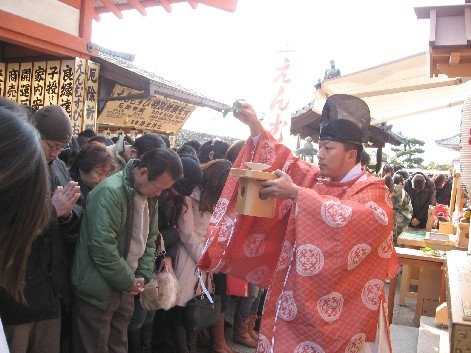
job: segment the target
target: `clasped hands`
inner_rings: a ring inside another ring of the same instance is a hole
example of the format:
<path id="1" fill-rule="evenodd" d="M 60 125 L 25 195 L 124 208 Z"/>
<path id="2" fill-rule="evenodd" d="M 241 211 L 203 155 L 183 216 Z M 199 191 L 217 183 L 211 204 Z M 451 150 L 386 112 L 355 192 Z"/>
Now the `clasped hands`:
<path id="1" fill-rule="evenodd" d="M 77 201 L 80 197 L 80 188 L 77 182 L 73 181 L 69 181 L 69 183 L 64 187 L 58 185 L 51 198 L 51 201 L 56 211 L 57 217 L 66 217 L 69 215 Z"/>

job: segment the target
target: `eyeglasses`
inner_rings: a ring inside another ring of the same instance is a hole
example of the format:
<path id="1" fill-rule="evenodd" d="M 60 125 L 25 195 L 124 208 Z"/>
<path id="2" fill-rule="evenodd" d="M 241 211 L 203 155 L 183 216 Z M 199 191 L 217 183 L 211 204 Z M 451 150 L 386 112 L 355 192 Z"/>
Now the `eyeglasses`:
<path id="1" fill-rule="evenodd" d="M 62 148 L 63 147 L 56 147 L 51 145 L 48 141 L 44 139 L 43 141 L 45 142 L 50 150 L 53 151 L 61 152 L 69 149 L 70 148 L 69 145 L 66 146 Z"/>

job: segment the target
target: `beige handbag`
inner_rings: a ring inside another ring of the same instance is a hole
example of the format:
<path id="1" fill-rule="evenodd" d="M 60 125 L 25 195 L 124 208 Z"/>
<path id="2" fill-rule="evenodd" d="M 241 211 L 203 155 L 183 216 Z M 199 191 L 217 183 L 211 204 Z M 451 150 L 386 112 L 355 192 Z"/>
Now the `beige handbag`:
<path id="1" fill-rule="evenodd" d="M 163 266 L 162 270 L 157 274 L 154 273 L 152 280 L 144 286 L 144 290 L 140 295 L 141 306 L 147 311 L 161 309 L 168 310 L 176 305 L 180 294 L 180 286 L 178 280 L 173 272 L 170 272 L 165 261 L 165 249 L 162 236 L 160 234 L 160 252 L 156 251 L 154 258 L 154 264 L 157 257 L 162 255 Z"/>

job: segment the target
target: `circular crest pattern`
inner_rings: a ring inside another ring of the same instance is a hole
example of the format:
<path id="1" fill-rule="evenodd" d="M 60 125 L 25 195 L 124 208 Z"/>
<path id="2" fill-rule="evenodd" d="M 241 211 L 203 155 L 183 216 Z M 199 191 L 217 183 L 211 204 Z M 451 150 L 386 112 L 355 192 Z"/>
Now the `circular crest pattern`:
<path id="1" fill-rule="evenodd" d="M 296 317 L 297 313 L 297 306 L 294 299 L 293 292 L 294 291 L 284 291 L 280 296 L 278 300 L 279 310 L 279 315 L 282 320 L 287 321 L 291 321 Z"/>
<path id="2" fill-rule="evenodd" d="M 337 228 L 344 226 L 350 219 L 352 215 L 352 207 L 343 204 L 338 201 L 327 201 L 322 204 L 321 209 L 321 214 L 322 218 L 329 226 Z"/>
<path id="3" fill-rule="evenodd" d="M 261 265 L 263 266 L 258 267 L 249 273 L 248 273 L 246 277 L 248 282 L 256 285 L 263 281 L 268 275 L 269 271 L 268 267 L 265 265 Z"/>
<path id="4" fill-rule="evenodd" d="M 323 320 L 330 323 L 336 321 L 340 317 L 343 307 L 344 300 L 342 295 L 337 292 L 333 292 L 329 294 L 320 298 L 317 303 L 317 309 L 319 313 Z"/>
<path id="5" fill-rule="evenodd" d="M 388 223 L 388 217 L 387 212 L 380 207 L 374 202 L 372 201 L 368 201 L 370 202 L 366 203 L 366 206 L 373 210 L 375 218 L 376 218 L 378 222 L 384 225 L 387 225 Z"/>
<path id="6" fill-rule="evenodd" d="M 379 256 L 383 258 L 390 258 L 392 255 L 394 247 L 392 232 L 391 233 L 389 237 L 379 246 L 378 251 Z"/>
<path id="7" fill-rule="evenodd" d="M 220 230 L 218 240 L 218 242 L 225 242 L 229 239 L 232 234 L 234 223 L 232 219 L 226 216 L 223 216 L 222 220 L 220 223 Z"/>
<path id="8" fill-rule="evenodd" d="M 357 333 L 349 342 L 345 350 L 345 353 L 356 353 L 360 352 L 364 343 L 366 339 L 366 335 L 363 333 Z"/>
<path id="9" fill-rule="evenodd" d="M 228 204 L 229 204 L 229 200 L 225 198 L 220 198 L 217 203 L 211 217 L 210 222 L 210 223 L 217 224 L 221 219 L 226 212 Z"/>
<path id="10" fill-rule="evenodd" d="M 293 246 L 289 242 L 285 240 L 283 244 L 282 250 L 280 256 L 277 267 L 277 270 L 286 269 L 289 264 L 290 263 L 293 249 Z"/>
<path id="11" fill-rule="evenodd" d="M 301 343 L 295 348 L 294 353 L 325 353 L 325 351 L 317 344 L 313 342 L 307 341 Z"/>
<path id="12" fill-rule="evenodd" d="M 353 247 L 348 256 L 348 263 L 347 268 L 348 270 L 352 270 L 353 268 L 357 267 L 360 262 L 367 257 L 367 256 L 371 251 L 371 247 L 367 244 L 358 244 Z"/>
<path id="13" fill-rule="evenodd" d="M 307 276 L 311 276 L 316 274 L 321 271 L 324 266 L 324 256 L 321 250 L 317 247 L 311 244 L 307 244 L 301 246 L 296 249 L 296 270 L 300 275 Z"/>
<path id="14" fill-rule="evenodd" d="M 256 353 L 271 353 L 271 345 L 268 339 L 268 338 L 261 334 L 259 334 L 259 339 L 257 348 Z"/>
<path id="15" fill-rule="evenodd" d="M 259 256 L 263 254 L 265 250 L 265 235 L 263 234 L 251 234 L 246 240 L 244 244 L 244 252 L 247 257 L 255 257 Z"/>
<path id="16" fill-rule="evenodd" d="M 362 291 L 361 296 L 362 301 L 366 307 L 372 310 L 377 310 L 380 300 L 380 296 L 384 285 L 383 281 L 377 279 L 373 279 L 367 282 Z"/>

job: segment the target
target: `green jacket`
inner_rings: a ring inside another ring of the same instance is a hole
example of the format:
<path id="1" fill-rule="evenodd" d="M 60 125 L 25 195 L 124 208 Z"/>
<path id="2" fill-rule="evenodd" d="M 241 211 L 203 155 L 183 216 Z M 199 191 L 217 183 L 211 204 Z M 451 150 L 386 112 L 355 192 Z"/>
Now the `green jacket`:
<path id="1" fill-rule="evenodd" d="M 112 290 L 124 291 L 133 285 L 136 277 L 143 277 L 146 283 L 150 281 L 153 272 L 154 264 L 155 243 L 158 233 L 158 223 L 157 208 L 153 199 L 149 199 L 150 220 L 149 231 L 145 252 L 139 260 L 137 269 L 134 274 L 123 256 L 128 240 L 127 221 L 128 215 L 132 218 L 134 196 L 136 192 L 128 183 L 128 179 L 132 178 L 132 161 L 130 161 L 125 169 L 107 178 L 91 191 L 88 198 L 77 244 L 72 272 L 72 283 L 75 294 L 84 301 L 103 309 L 107 306 Z"/>

